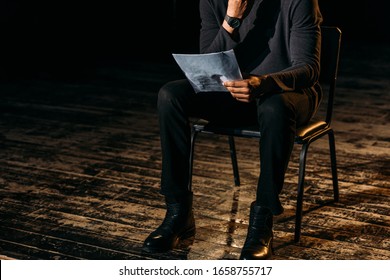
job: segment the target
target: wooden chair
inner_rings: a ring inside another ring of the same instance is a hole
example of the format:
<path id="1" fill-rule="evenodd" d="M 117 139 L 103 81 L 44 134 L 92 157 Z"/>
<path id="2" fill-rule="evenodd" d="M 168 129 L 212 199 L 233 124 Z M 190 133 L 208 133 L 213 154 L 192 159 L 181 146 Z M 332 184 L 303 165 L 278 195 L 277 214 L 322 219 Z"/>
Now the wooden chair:
<path id="1" fill-rule="evenodd" d="M 302 145 L 300 153 L 299 165 L 298 186 L 294 241 L 298 243 L 301 233 L 302 211 L 302 204 L 304 192 L 306 159 L 308 150 L 310 144 L 328 134 L 333 185 L 334 201 L 338 202 L 339 196 L 334 132 L 331 123 L 338 71 L 339 57 L 341 41 L 341 31 L 338 27 L 322 26 L 321 29 L 322 34 L 321 65 L 320 82 L 324 89 L 327 88 L 323 102 L 327 102 L 325 115 L 321 120 L 317 120 L 316 115 L 309 124 L 297 129 L 295 143 Z M 234 137 L 261 138 L 260 132 L 257 127 L 237 127 L 214 125 L 213 123 L 199 120 L 192 123 L 191 147 L 190 156 L 190 170 L 189 189 L 192 190 L 192 175 L 194 155 L 195 140 L 198 133 L 203 133 L 227 135 L 229 142 L 235 185 L 239 187 L 240 181 L 235 146 Z"/>

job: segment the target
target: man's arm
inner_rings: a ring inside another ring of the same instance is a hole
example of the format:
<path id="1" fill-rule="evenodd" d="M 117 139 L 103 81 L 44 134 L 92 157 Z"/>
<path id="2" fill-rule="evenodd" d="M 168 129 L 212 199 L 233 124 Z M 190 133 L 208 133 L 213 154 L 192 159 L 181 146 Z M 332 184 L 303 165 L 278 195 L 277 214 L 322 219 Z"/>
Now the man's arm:
<path id="1" fill-rule="evenodd" d="M 242 19 L 247 7 L 247 0 L 230 0 L 227 2 L 216 0 L 200 0 L 199 7 L 201 21 L 200 38 L 200 53 L 207 53 L 225 51 L 235 48 L 238 43 L 234 35 L 236 30 L 228 24 L 224 17 L 227 15 L 241 19 Z"/>

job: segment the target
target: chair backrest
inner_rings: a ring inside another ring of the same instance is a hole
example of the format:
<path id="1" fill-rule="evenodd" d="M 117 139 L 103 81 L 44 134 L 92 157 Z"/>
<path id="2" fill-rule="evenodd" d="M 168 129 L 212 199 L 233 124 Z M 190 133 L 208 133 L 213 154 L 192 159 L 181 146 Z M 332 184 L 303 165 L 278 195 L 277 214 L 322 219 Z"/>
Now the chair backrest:
<path id="1" fill-rule="evenodd" d="M 332 118 L 334 98 L 338 73 L 339 60 L 340 52 L 341 40 L 341 36 L 342 32 L 338 27 L 328 26 L 322 26 L 321 29 L 322 36 L 321 57 L 320 83 L 329 87 L 327 92 L 328 96 L 327 106 L 325 119 L 326 123 L 330 124 Z"/>

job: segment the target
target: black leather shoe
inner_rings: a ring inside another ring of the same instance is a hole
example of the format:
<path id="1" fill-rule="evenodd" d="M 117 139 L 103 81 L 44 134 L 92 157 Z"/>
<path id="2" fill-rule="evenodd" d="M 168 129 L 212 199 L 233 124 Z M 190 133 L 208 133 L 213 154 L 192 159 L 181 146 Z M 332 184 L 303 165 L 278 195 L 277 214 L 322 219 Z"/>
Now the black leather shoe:
<path id="1" fill-rule="evenodd" d="M 272 213 L 269 209 L 264 207 L 257 206 L 254 201 L 251 205 L 250 217 L 248 231 L 246 239 L 240 256 L 240 260 L 262 260 L 271 258 L 272 253 L 273 231 L 272 232 L 273 222 L 273 217 Z"/>
<path id="2" fill-rule="evenodd" d="M 142 250 L 151 253 L 159 253 L 166 252 L 177 247 L 180 240 L 186 239 L 195 236 L 195 223 L 192 208 L 192 194 L 182 202 L 178 203 L 167 203 L 167 210 L 166 215 L 161 225 L 153 232 L 148 236 L 144 242 Z"/>

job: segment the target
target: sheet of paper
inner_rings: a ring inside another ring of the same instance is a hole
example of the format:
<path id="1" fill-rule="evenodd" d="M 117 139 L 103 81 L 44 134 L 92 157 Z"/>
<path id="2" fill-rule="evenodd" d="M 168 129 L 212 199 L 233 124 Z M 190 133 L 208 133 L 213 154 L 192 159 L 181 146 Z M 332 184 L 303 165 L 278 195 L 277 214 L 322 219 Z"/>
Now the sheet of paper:
<path id="1" fill-rule="evenodd" d="M 227 90 L 222 83 L 228 80 L 238 80 L 243 79 L 233 50 L 221 52 L 204 54 L 172 54 L 177 63 L 193 87 L 196 93 L 197 92 L 223 91 L 227 92 Z"/>

